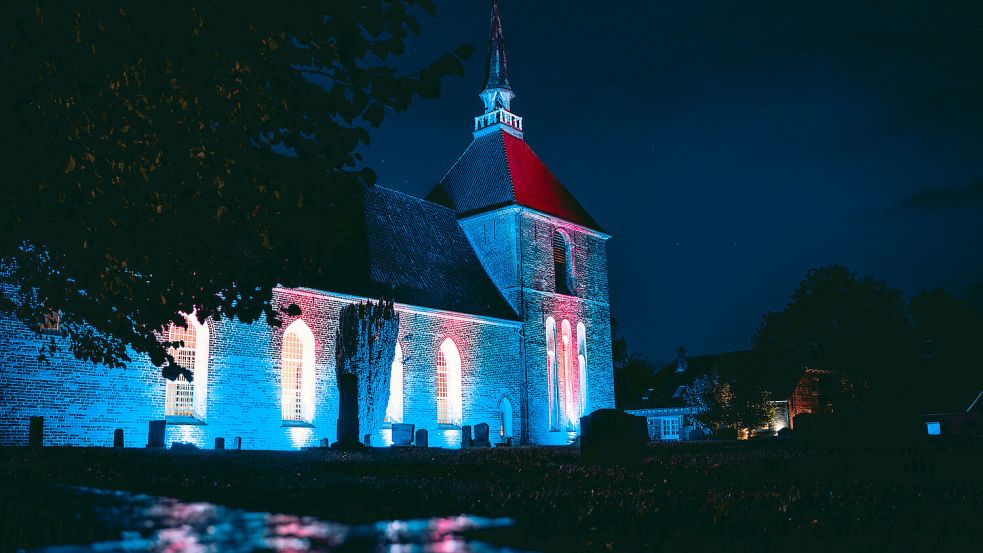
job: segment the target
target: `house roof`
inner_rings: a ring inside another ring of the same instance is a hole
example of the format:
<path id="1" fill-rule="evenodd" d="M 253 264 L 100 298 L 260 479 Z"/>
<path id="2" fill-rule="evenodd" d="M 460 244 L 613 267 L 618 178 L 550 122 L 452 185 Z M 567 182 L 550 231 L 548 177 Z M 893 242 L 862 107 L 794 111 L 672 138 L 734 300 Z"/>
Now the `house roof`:
<path id="1" fill-rule="evenodd" d="M 552 215 L 591 229 L 604 232 L 602 228 L 570 192 L 550 171 L 524 140 L 499 128 L 475 137 L 464 153 L 445 176 L 428 195 L 427 199 L 453 209 L 460 217 L 511 205 L 519 205 Z"/>
<path id="2" fill-rule="evenodd" d="M 457 220 L 454 211 L 433 203 L 380 186 L 366 186 L 344 210 L 360 210 L 360 216 L 347 217 L 348 223 L 335 225 L 338 231 L 350 234 L 342 241 L 345 251 L 331 253 L 325 262 L 328 267 L 324 281 L 318 284 L 324 290 L 371 298 L 386 297 L 407 305 L 479 316 L 518 321 L 519 317 L 487 274 Z"/>
<path id="3" fill-rule="evenodd" d="M 631 404 L 632 409 L 681 407 L 686 405 L 684 394 L 677 393 L 680 387 L 687 387 L 696 378 L 716 371 L 723 381 L 739 381 L 756 385 L 769 392 L 774 400 L 784 400 L 788 399 L 806 368 L 816 366 L 816 361 L 812 356 L 801 353 L 794 348 L 777 348 L 764 352 L 746 350 L 690 357 L 686 359 L 686 369 L 682 372 L 677 372 L 678 360 L 665 365 L 656 372 L 648 387 L 651 391 Z"/>

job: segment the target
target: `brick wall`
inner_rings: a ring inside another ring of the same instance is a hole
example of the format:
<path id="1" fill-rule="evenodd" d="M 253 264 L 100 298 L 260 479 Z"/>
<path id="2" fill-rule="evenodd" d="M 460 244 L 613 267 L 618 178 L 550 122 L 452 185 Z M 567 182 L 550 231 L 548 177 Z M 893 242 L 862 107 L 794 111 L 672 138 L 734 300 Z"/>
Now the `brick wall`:
<path id="1" fill-rule="evenodd" d="M 167 425 L 166 443 L 191 442 L 201 447 L 212 447 L 215 437 L 224 437 L 228 447 L 237 435 L 248 449 L 287 449 L 315 445 L 322 437 L 335 441 L 338 399 L 334 368 L 334 345 L 339 310 L 352 299 L 319 292 L 277 289 L 273 300 L 282 305 L 296 302 L 315 337 L 315 406 L 312 427 L 282 427 L 280 375 L 280 350 L 283 330 L 292 320 L 275 329 L 261 323 L 247 324 L 226 320 L 209 322 L 209 359 L 207 406 L 204 425 Z M 112 445 L 113 429 L 123 428 L 127 447 L 143 447 L 147 442 L 147 421 L 164 418 L 166 384 L 158 369 L 140 356 L 125 369 L 113 369 L 77 361 L 63 349 L 47 364 L 38 364 L 37 355 L 41 342 L 36 335 L 11 318 L 0 318 L 0 445 L 26 445 L 29 417 L 45 416 L 45 440 L 48 445 Z M 460 430 L 436 427 L 435 364 L 437 350 L 445 338 L 451 338 L 460 350 L 462 365 L 463 424 L 486 422 L 496 430 L 499 426 L 498 404 L 506 396 L 514 406 L 513 425 L 515 438 L 520 440 L 521 359 L 519 355 L 520 329 L 518 324 L 397 306 L 401 318 L 399 336 L 404 358 L 404 421 L 429 430 L 431 445 L 453 447 L 460 446 Z M 373 443 L 382 445 L 389 432 L 377 428 Z"/>

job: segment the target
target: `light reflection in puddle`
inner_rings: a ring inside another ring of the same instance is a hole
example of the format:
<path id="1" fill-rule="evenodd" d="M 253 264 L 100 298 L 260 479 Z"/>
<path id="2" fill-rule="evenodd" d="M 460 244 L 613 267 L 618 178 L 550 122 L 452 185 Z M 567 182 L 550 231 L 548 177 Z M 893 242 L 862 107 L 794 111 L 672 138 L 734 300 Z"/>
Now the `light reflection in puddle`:
<path id="1" fill-rule="evenodd" d="M 86 488 L 69 488 L 66 493 L 85 498 L 95 517 L 109 529 L 119 531 L 120 539 L 84 545 L 56 545 L 37 550 L 52 553 L 140 551 L 171 552 L 237 552 L 270 551 L 285 552 L 326 551 L 404 553 L 509 553 L 517 550 L 466 539 L 462 534 L 470 531 L 510 527 L 514 522 L 507 518 L 493 519 L 463 515 L 455 517 L 385 522 L 351 526 L 333 523 L 310 517 L 252 512 L 199 502 L 184 502 L 173 499 Z"/>

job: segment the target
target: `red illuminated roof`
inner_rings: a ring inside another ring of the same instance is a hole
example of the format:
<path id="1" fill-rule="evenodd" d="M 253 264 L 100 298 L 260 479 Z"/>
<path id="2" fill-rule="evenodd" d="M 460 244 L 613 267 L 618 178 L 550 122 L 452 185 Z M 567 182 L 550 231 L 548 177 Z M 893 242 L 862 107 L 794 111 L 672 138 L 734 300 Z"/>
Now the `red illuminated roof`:
<path id="1" fill-rule="evenodd" d="M 461 157 L 429 195 L 427 199 L 454 209 L 460 217 L 510 205 L 521 205 L 602 232 L 602 228 L 558 179 L 550 171 L 524 140 L 501 129 L 475 138 Z"/>

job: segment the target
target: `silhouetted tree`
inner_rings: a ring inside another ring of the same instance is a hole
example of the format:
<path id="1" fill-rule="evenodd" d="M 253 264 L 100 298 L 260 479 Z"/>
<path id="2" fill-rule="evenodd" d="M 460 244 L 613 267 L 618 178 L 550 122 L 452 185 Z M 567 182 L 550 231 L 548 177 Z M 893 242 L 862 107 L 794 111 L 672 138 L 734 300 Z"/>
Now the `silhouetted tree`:
<path id="1" fill-rule="evenodd" d="M 395 0 L 268 3 L 201 1 L 86 2 L 69 5 L 3 0 L 0 9 L 2 85 L 0 89 L 0 121 L 4 121 L 4 204 L 0 212 L 0 310 L 37 330 L 50 312 L 60 312 L 62 329 L 76 357 L 118 367 L 130 359 L 127 347 L 147 355 L 172 378 L 184 369 L 175 366 L 158 334 L 170 324 L 185 325 L 183 314 L 194 312 L 199 319 L 227 316 L 250 322 L 264 316 L 272 324 L 280 324 L 278 307 L 271 304 L 271 291 L 276 285 L 330 287 L 351 277 L 346 258 L 357 247 L 361 192 L 376 179 L 360 162 L 359 148 L 369 142 L 369 128 L 379 126 L 387 111 L 405 110 L 414 98 L 437 96 L 443 76 L 464 73 L 461 61 L 472 49 L 462 47 L 413 73 L 401 74 L 393 65 L 408 36 L 419 32 L 418 13 L 435 11 L 433 0 Z"/>
<path id="2" fill-rule="evenodd" d="M 869 384 L 870 396 L 877 406 L 896 410 L 903 408 L 903 397 L 909 396 L 918 381 L 913 365 L 920 349 L 902 292 L 875 278 L 859 277 L 844 267 L 834 265 L 809 271 L 793 293 L 783 311 L 766 313 L 754 339 L 754 348 L 760 350 L 790 345 L 812 353 L 825 368 L 842 370 Z"/>
<path id="3" fill-rule="evenodd" d="M 718 372 L 714 372 L 696 377 L 688 386 L 684 397 L 687 405 L 695 408 L 696 414 L 692 416 L 698 423 L 716 433 L 720 433 L 722 429 L 732 429 L 736 434 L 742 430 L 753 430 L 767 425 L 776 416 L 776 409 L 771 403 L 770 393 L 757 387 L 734 382 L 721 381 Z"/>
<path id="4" fill-rule="evenodd" d="M 657 366 L 647 356 L 630 352 L 626 339 L 618 334 L 618 321 L 612 317 L 612 344 L 615 392 L 615 404 L 620 408 L 630 407 L 633 402 L 637 402 L 644 394 L 653 376 L 657 370 Z"/>

